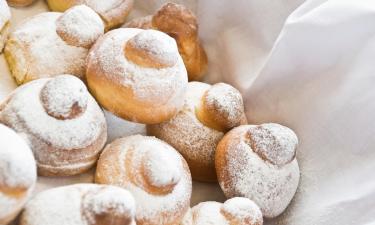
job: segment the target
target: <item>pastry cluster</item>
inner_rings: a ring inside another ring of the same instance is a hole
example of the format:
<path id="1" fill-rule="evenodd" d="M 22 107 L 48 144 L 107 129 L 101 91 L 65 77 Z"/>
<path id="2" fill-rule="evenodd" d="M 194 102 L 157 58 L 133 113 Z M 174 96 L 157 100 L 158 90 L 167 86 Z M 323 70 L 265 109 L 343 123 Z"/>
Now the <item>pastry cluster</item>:
<path id="1" fill-rule="evenodd" d="M 281 214 L 291 202 L 299 183 L 299 167 L 296 159 L 297 137 L 292 130 L 279 124 L 272 123 L 248 125 L 242 95 L 235 87 L 225 83 L 209 84 L 192 80 L 200 80 L 207 71 L 207 56 L 198 35 L 198 26 L 196 16 L 184 6 L 168 2 L 152 15 L 124 23 L 133 5 L 133 0 L 47 0 L 50 9 L 57 12 L 42 13 L 27 19 L 8 34 L 11 15 L 6 0 L 0 0 L 0 49 L 5 45 L 4 54 L 13 77 L 19 86 L 0 105 L 0 224 L 8 224 L 24 209 L 20 218 L 20 225 L 194 225 L 216 224 L 221 225 L 263 225 L 263 218 L 273 218 Z M 51 189 L 30 198 L 38 176 L 69 176 L 83 173 L 96 166 L 95 184 L 79 184 Z M 107 124 L 102 108 L 126 120 L 146 124 L 149 137 L 137 134 L 117 139 L 107 144 Z M 225 203 L 213 202 L 203 202 L 191 208 L 192 180 L 207 182 L 218 182 L 228 199 Z M 9 0 L 11 6 L 25 6 L 33 1 Z"/>

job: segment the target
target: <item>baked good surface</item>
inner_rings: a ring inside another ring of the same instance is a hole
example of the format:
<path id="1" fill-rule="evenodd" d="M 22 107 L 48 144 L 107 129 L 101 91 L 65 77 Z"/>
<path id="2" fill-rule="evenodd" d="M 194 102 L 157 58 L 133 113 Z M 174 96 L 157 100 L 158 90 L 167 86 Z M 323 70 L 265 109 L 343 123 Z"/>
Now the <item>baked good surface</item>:
<path id="1" fill-rule="evenodd" d="M 88 86 L 91 92 L 103 107 L 122 118 L 136 122 L 150 124 L 159 123 L 169 119 L 175 115 L 182 106 L 187 84 L 187 74 L 182 60 L 178 52 L 175 41 L 167 35 L 161 32 L 152 30 L 145 30 L 130 28 L 120 28 L 107 33 L 97 41 L 90 51 L 87 60 L 87 70 L 86 75 Z"/>
<path id="2" fill-rule="evenodd" d="M 1 53 L 4 47 L 4 44 L 7 38 L 9 31 L 10 23 L 11 13 L 6 1 L 4 0 L 0 0 L 0 53 Z"/>
<path id="3" fill-rule="evenodd" d="M 104 26 L 99 16 L 92 10 L 89 7 L 81 5 L 70 9 L 64 13 L 48 12 L 39 14 L 27 19 L 17 27 L 9 36 L 5 50 L 5 56 L 9 66 L 12 75 L 18 84 L 22 84 L 36 79 L 64 74 L 71 74 L 83 78 L 85 71 L 85 62 L 89 49 L 98 37 L 104 33 Z"/>
<path id="4" fill-rule="evenodd" d="M 147 126 L 148 134 L 155 136 L 169 143 L 181 153 L 187 161 L 192 173 L 193 179 L 201 181 L 216 181 L 216 175 L 214 159 L 217 144 L 231 126 L 236 126 L 246 123 L 242 98 L 238 91 L 228 84 L 220 83 L 213 85 L 197 82 L 189 82 L 184 105 L 177 115 L 170 120 L 159 124 Z"/>
<path id="5" fill-rule="evenodd" d="M 192 208 L 186 216 L 184 220 L 181 225 L 223 225 L 263 225 L 263 219 L 262 214 L 258 206 L 254 202 L 246 198 L 236 197 L 226 201 L 222 203 L 212 201 L 200 203 Z"/>
<path id="6" fill-rule="evenodd" d="M 104 22 L 107 30 L 117 27 L 123 24 L 125 21 L 133 6 L 134 0 L 47 0 L 48 5 L 52 11 L 64 12 L 66 10 L 74 6 L 84 4 L 91 8 L 97 13 L 98 13 Z"/>
<path id="7" fill-rule="evenodd" d="M 124 188 L 130 191 L 133 195 L 137 204 L 136 219 L 138 224 L 159 225 L 167 225 L 178 224 L 186 213 L 189 207 L 192 189 L 192 183 L 189 169 L 185 161 L 178 152 L 166 143 L 156 138 L 152 137 L 138 135 L 134 135 L 118 139 L 108 145 L 103 152 L 98 162 L 95 179 L 97 183 L 116 185 Z"/>
<path id="8" fill-rule="evenodd" d="M 87 184 L 78 184 L 50 189 L 37 194 L 32 200 L 28 202 L 22 215 L 20 225 L 82 225 L 135 225 L 135 201 L 131 194 L 126 190 L 122 188 L 107 185 Z"/>
<path id="9" fill-rule="evenodd" d="M 252 199 L 260 208 L 265 218 L 273 218 L 281 214 L 289 204 L 293 197 L 297 189 L 300 175 L 298 163 L 296 157 L 296 148 L 298 143 L 298 139 L 295 133 L 290 129 L 284 126 L 272 123 L 257 125 L 245 125 L 237 127 L 228 132 L 220 142 L 217 147 L 215 161 L 218 179 L 221 187 L 228 198 L 237 196 Z"/>
<path id="10" fill-rule="evenodd" d="M 199 39 L 198 32 L 198 23 L 196 17 L 193 12 L 186 7 L 182 5 L 174 3 L 166 3 L 153 15 L 135 19 L 125 24 L 124 27 L 159 30 L 168 34 L 176 40 L 178 46 L 179 52 L 181 55 L 185 64 L 189 77 L 189 81 L 197 80 L 201 80 L 207 71 L 208 60 L 204 49 Z"/>
<path id="11" fill-rule="evenodd" d="M 38 166 L 38 171 L 39 175 L 54 176 L 71 175 L 81 173 L 89 169 L 96 161 L 100 152 L 105 144 L 107 136 L 107 131 L 106 122 L 102 111 L 94 99 L 88 92 L 82 81 L 75 77 L 70 75 L 61 75 L 54 78 L 44 78 L 33 81 L 19 87 L 12 93 L 0 107 L 0 121 L 18 132 L 23 134 L 27 139 L 36 158 Z"/>
<path id="12" fill-rule="evenodd" d="M 37 177 L 36 172 L 36 164 L 34 158 L 30 149 L 25 141 L 11 129 L 1 124 L 0 125 L 0 142 L 1 146 L 0 151 L 0 224 L 6 224 L 15 218 L 31 195 L 35 185 Z"/>
<path id="13" fill-rule="evenodd" d="M 33 0 L 7 0 L 8 4 L 11 6 L 16 7 L 20 7 L 27 6 L 33 3 L 35 1 Z"/>

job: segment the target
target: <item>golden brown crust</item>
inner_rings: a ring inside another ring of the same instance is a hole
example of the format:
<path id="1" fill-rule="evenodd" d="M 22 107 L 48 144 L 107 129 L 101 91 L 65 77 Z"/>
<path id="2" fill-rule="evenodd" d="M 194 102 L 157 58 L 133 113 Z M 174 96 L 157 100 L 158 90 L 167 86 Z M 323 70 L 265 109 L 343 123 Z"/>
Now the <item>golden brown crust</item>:
<path id="1" fill-rule="evenodd" d="M 22 7 L 27 6 L 33 3 L 35 1 L 33 0 L 7 0 L 7 1 L 10 6 L 17 7 Z"/>

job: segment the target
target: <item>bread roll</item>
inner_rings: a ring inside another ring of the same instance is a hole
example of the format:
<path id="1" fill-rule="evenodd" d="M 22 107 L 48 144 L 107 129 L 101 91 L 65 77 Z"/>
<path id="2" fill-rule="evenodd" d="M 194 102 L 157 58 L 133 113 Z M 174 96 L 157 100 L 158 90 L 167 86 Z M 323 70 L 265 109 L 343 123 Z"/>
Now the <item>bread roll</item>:
<path id="1" fill-rule="evenodd" d="M 237 196 L 250 198 L 259 206 L 263 214 L 267 218 L 274 218 L 281 214 L 289 204 L 293 197 L 298 186 L 300 176 L 298 163 L 296 157 L 296 150 L 298 139 L 295 133 L 290 129 L 281 125 L 272 123 L 257 125 L 246 125 L 235 128 L 226 134 L 217 147 L 215 161 L 218 178 L 221 187 L 228 198 Z"/>
<path id="2" fill-rule="evenodd" d="M 5 124 L 22 134 L 27 138 L 37 161 L 39 174 L 46 176 L 61 176 L 79 174 L 91 168 L 95 163 L 107 139 L 107 131 L 106 122 L 102 111 L 93 98 L 88 92 L 82 81 L 75 77 L 70 75 L 62 75 L 54 78 L 46 78 L 33 81 L 18 88 L 9 96 L 7 100 L 0 105 L 0 122 Z"/>
<path id="3" fill-rule="evenodd" d="M 89 7 L 81 5 L 73 8 L 63 13 L 56 13 L 50 12 L 42 13 L 27 19 L 22 23 L 10 34 L 5 50 L 5 56 L 12 74 L 18 84 L 22 84 L 37 79 L 45 77 L 50 77 L 62 74 L 71 74 L 83 79 L 85 72 L 85 62 L 89 49 L 96 39 L 104 33 L 104 26 L 99 16 L 92 10 Z"/>
<path id="4" fill-rule="evenodd" d="M 133 197 L 127 190 L 117 187 L 104 185 L 88 184 L 78 184 L 50 189 L 37 194 L 26 206 L 21 218 L 20 225 L 108 225 L 135 225 L 135 202 Z"/>
<path id="5" fill-rule="evenodd" d="M 147 126 L 148 133 L 165 141 L 177 149 L 184 157 L 188 163 L 194 180 L 213 182 L 217 180 L 214 161 L 216 148 L 217 144 L 229 129 L 247 122 L 245 115 L 243 102 L 241 94 L 233 87 L 227 84 L 221 83 L 211 85 L 199 82 L 190 82 L 188 88 L 184 106 L 176 116 L 170 120 L 160 124 Z"/>
<path id="6" fill-rule="evenodd" d="M 175 115 L 182 106 L 187 84 L 187 74 L 182 60 L 178 52 L 175 41 L 167 35 L 159 31 L 128 28 L 121 28 L 109 32 L 102 37 L 91 49 L 87 59 L 87 71 L 86 75 L 89 89 L 104 108 L 122 118 L 131 121 L 148 124 L 153 124 L 162 122 L 169 119 Z"/>
<path id="7" fill-rule="evenodd" d="M 11 129 L 5 126 L 0 124 L 0 146 L 1 144 L 0 153 L 0 224 L 7 224 L 15 218 L 31 195 L 35 185 L 37 177 L 36 174 L 36 164 L 31 151 L 26 142 Z"/>
<path id="8" fill-rule="evenodd" d="M 116 140 L 107 146 L 103 152 L 98 162 L 95 179 L 97 183 L 116 185 L 127 189 L 132 193 L 137 203 L 136 219 L 138 225 L 172 225 L 180 223 L 189 208 L 192 188 L 191 176 L 187 164 L 180 154 L 167 144 L 162 141 L 152 137 L 138 135 L 134 135 Z"/>

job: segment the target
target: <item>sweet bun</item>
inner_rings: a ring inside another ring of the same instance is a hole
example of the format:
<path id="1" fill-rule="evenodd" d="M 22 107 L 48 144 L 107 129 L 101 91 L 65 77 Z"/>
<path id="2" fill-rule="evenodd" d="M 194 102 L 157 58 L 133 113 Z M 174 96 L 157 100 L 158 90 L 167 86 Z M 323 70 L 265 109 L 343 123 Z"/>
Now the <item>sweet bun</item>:
<path id="1" fill-rule="evenodd" d="M 134 135 L 116 140 L 107 146 L 101 155 L 98 162 L 95 179 L 97 183 L 114 185 L 122 187 L 130 191 L 133 195 L 137 203 L 136 219 L 138 225 L 171 225 L 180 223 L 189 208 L 192 186 L 191 176 L 186 162 L 178 152 L 166 143 L 156 138 L 138 135 Z"/>
<path id="2" fill-rule="evenodd" d="M 97 41 L 90 51 L 87 60 L 87 69 L 86 76 L 89 89 L 104 108 L 120 117 L 131 121 L 149 124 L 159 123 L 169 119 L 175 115 L 182 106 L 187 84 L 187 74 L 182 60 L 178 52 L 175 41 L 167 35 L 159 31 L 128 28 L 121 28 L 109 32 Z"/>
<path id="3" fill-rule="evenodd" d="M 111 29 L 115 27 L 118 27 L 124 23 L 128 15 L 133 7 L 134 0 L 46 0 L 51 10 L 54 11 L 63 12 L 70 8 L 74 6 L 83 4 L 91 8 L 100 15 L 105 24 L 106 30 Z"/>
<path id="4" fill-rule="evenodd" d="M 5 48 L 5 56 L 12 74 L 18 84 L 22 84 L 39 78 L 55 76 L 61 74 L 71 74 L 83 78 L 85 71 L 85 62 L 89 49 L 99 36 L 104 35 L 104 26 L 102 21 L 99 16 L 87 6 L 81 5 L 70 9 L 64 13 L 48 12 L 39 14 L 28 19 L 18 26 L 10 35 Z"/>
<path id="5" fill-rule="evenodd" d="M 107 133 L 106 122 L 102 111 L 94 99 L 88 92 L 83 82 L 74 76 L 68 75 L 61 75 L 54 78 L 47 78 L 35 80 L 16 89 L 0 107 L 0 121 L 22 134 L 27 138 L 37 161 L 39 175 L 50 176 L 61 176 L 78 174 L 84 172 L 94 165 L 107 139 Z"/>
<path id="6" fill-rule="evenodd" d="M 186 67 L 189 76 L 189 80 L 201 80 L 203 76 L 207 71 L 207 56 L 202 45 L 201 44 L 198 35 L 198 25 L 196 17 L 193 12 L 184 6 L 174 3 L 167 3 L 161 7 L 154 15 L 141 18 L 137 18 L 125 24 L 124 27 L 148 29 L 155 29 L 167 33 L 177 41 L 178 48 Z"/>
<path id="7" fill-rule="evenodd" d="M 214 161 L 216 146 L 227 131 L 233 127 L 248 123 L 245 116 L 243 102 L 241 94 L 233 87 L 227 84 L 221 83 L 211 85 L 199 82 L 189 82 L 185 99 L 185 103 L 182 109 L 175 117 L 170 120 L 160 124 L 147 126 L 148 134 L 155 136 L 165 141 L 170 144 L 182 154 L 188 163 L 192 173 L 193 179 L 201 181 L 217 181 Z"/>
<path id="8" fill-rule="evenodd" d="M 252 201 L 246 198 L 236 197 L 231 199 L 230 199 L 223 203 L 215 202 L 203 202 L 193 207 L 190 211 L 190 216 L 188 213 L 181 225 L 201 225 L 205 224 L 226 225 L 263 225 L 263 219 L 262 214 L 258 206 Z"/>
<path id="9" fill-rule="evenodd" d="M 17 7 L 22 7 L 27 6 L 33 3 L 35 1 L 33 0 L 7 0 L 7 1 L 10 6 Z"/>
<path id="10" fill-rule="evenodd" d="M 244 125 L 233 129 L 227 133 L 217 146 L 215 161 L 219 183 L 225 194 L 228 198 L 236 196 L 251 198 L 260 208 L 263 214 L 267 218 L 273 218 L 281 214 L 289 204 L 293 197 L 298 186 L 300 176 L 298 163 L 296 157 L 296 149 L 298 141 L 296 134 L 290 129 L 281 125 L 272 123 L 258 125 Z"/>
<path id="11" fill-rule="evenodd" d="M 6 1 L 4 0 L 0 0 L 0 53 L 1 53 L 4 47 L 4 43 L 5 43 L 8 36 L 10 24 L 11 13 Z"/>
<path id="12" fill-rule="evenodd" d="M 26 142 L 11 129 L 5 126 L 0 124 L 0 142 L 1 146 L 0 151 L 0 224 L 7 224 L 15 218 L 31 195 L 35 185 L 37 177 L 36 174 L 36 164 L 31 151 Z"/>
<path id="13" fill-rule="evenodd" d="M 133 197 L 127 190 L 117 187 L 104 185 L 90 184 L 79 184 L 75 185 L 65 186 L 47 190 L 36 195 L 32 200 L 28 202 L 22 215 L 20 225 L 109 225 L 135 225 L 135 202 Z"/>

